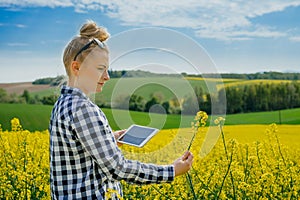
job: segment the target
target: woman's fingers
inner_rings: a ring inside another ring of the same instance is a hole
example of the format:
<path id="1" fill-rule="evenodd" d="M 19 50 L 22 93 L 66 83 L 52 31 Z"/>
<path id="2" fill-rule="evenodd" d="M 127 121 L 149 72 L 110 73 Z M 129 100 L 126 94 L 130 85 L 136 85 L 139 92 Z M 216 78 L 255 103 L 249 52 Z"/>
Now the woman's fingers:
<path id="1" fill-rule="evenodd" d="M 174 165 L 175 172 L 175 176 L 178 176 L 183 174 L 190 170 L 191 167 L 193 162 L 193 156 L 191 152 L 188 151 L 184 153 L 184 155 L 179 158 L 173 163 Z"/>
<path id="2" fill-rule="evenodd" d="M 126 129 L 122 129 L 124 130 L 115 131 L 114 134 L 115 138 L 118 139 L 122 134 L 126 132 Z"/>
<path id="3" fill-rule="evenodd" d="M 184 162 L 187 158 L 188 160 L 188 158 L 191 154 L 191 152 L 187 151 L 186 151 L 182 157 L 182 159 Z"/>

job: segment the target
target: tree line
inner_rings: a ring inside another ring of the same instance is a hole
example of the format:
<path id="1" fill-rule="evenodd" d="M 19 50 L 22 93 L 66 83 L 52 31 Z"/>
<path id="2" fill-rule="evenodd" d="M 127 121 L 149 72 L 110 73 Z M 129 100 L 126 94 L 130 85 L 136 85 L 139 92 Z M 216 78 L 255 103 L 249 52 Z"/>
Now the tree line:
<path id="1" fill-rule="evenodd" d="M 64 75 L 60 75 L 56 77 L 49 77 L 37 79 L 32 82 L 33 85 L 43 85 L 58 86 L 66 83 L 66 77 Z"/>
<path id="2" fill-rule="evenodd" d="M 217 94 L 204 93 L 204 90 L 200 87 L 194 87 L 194 94 L 189 95 L 181 99 L 174 98 L 164 102 L 160 95 L 153 95 L 150 100 L 146 101 L 143 97 L 135 95 L 119 98 L 119 102 L 115 103 L 114 108 L 150 112 L 163 112 L 171 114 L 183 114 L 194 115 L 199 109 L 205 111 L 209 114 L 211 114 L 212 108 L 212 102 L 214 102 L 214 113 L 224 113 L 224 105 L 226 105 L 226 112 L 229 114 L 265 111 L 271 111 L 295 108 L 300 107 L 300 83 L 295 81 L 294 82 L 284 83 L 268 83 L 270 84 L 263 83 L 241 86 L 233 86 L 220 89 Z M 153 108 L 154 104 L 159 106 Z"/>
<path id="3" fill-rule="evenodd" d="M 214 102 L 214 113 L 224 113 L 224 105 L 226 105 L 226 113 L 229 114 L 265 111 L 271 111 L 296 108 L 300 107 L 300 83 L 295 81 L 294 82 L 284 83 L 263 83 L 241 86 L 231 86 L 220 89 L 217 94 L 204 93 L 204 90 L 200 87 L 194 87 L 194 94 L 189 95 L 181 99 L 174 98 L 168 101 L 164 101 L 161 94 L 157 94 L 152 95 L 151 99 L 147 101 L 142 97 L 134 94 L 134 95 L 124 97 L 120 97 L 118 102 L 113 105 L 114 108 L 139 111 L 175 114 L 181 114 L 194 115 L 199 109 L 205 111 L 209 114 L 211 114 L 212 108 L 212 102 Z"/>
<path id="4" fill-rule="evenodd" d="M 219 91 L 220 94 L 226 92 L 227 109 L 227 113 L 255 112 L 258 111 L 270 111 L 300 107 L 300 83 L 295 81 L 294 82 L 286 83 L 274 84 L 276 83 L 264 84 L 263 83 L 252 85 L 246 85 L 242 87 L 234 86 L 236 87 L 226 87 Z"/>
<path id="5" fill-rule="evenodd" d="M 58 97 L 58 95 L 53 94 L 46 96 L 41 97 L 37 95 L 32 96 L 28 90 L 24 90 L 22 94 L 20 95 L 18 95 L 15 93 L 8 94 L 6 90 L 2 88 L 0 88 L 0 103 L 12 103 L 10 104 L 16 103 L 23 104 L 21 103 L 28 104 L 37 104 L 50 105 L 54 105 Z"/>
<path id="6" fill-rule="evenodd" d="M 109 103 L 100 101 L 96 102 L 100 107 L 123 109 L 127 109 L 135 111 L 174 114 L 181 114 L 194 115 L 197 111 L 202 110 L 210 114 L 212 109 L 212 101 L 216 107 L 214 109 L 215 112 L 223 113 L 225 105 L 228 114 L 264 111 L 270 111 L 300 107 L 300 82 L 292 81 L 293 82 L 271 83 L 264 83 L 252 84 L 241 86 L 235 86 L 225 87 L 221 89 L 215 94 L 205 93 L 203 88 L 196 86 L 193 93 L 184 97 L 179 99 L 175 97 L 167 100 L 162 92 L 156 92 L 148 99 L 145 98 L 136 94 L 121 96 L 114 102 Z M 53 105 L 58 98 L 58 94 L 52 94 L 47 96 L 41 97 L 37 95 L 33 96 L 25 89 L 22 95 L 13 94 L 9 94 L 2 88 L 0 88 L 0 103 L 21 103 L 36 104 Z M 61 82 L 61 77 L 56 79 L 50 80 L 50 82 Z"/>
<path id="7" fill-rule="evenodd" d="M 262 79 L 275 80 L 300 80 L 300 73 L 289 73 L 275 72 L 271 71 L 269 72 L 260 72 L 247 74 L 227 73 L 215 74 L 211 74 L 195 75 L 185 74 L 185 76 L 211 78 L 217 78 L 221 77 L 224 78 L 239 79 L 252 80 Z"/>
<path id="8" fill-rule="evenodd" d="M 269 71 L 271 72 L 262 72 L 246 74 L 229 73 L 213 74 L 189 74 L 182 72 L 184 73 L 178 74 L 160 74 L 147 71 L 137 70 L 121 70 L 121 71 L 109 69 L 109 74 L 111 78 L 119 78 L 142 77 L 160 77 L 158 76 L 167 77 L 190 77 L 213 78 L 221 78 L 219 77 L 226 78 L 238 79 L 253 80 L 259 79 L 280 80 L 300 80 L 300 73 L 289 73 L 275 72 Z M 37 79 L 32 83 L 35 84 L 48 84 L 52 86 L 56 86 L 66 82 L 66 77 L 62 75 L 59 76 L 55 77 L 49 77 Z"/>
<path id="9" fill-rule="evenodd" d="M 219 77 L 226 78 L 238 79 L 253 80 L 259 79 L 278 80 L 300 80 L 300 73 L 292 72 L 290 73 L 286 72 L 286 73 L 270 71 L 268 72 L 261 72 L 245 74 L 232 73 L 210 74 L 211 73 L 203 74 L 189 74 L 182 72 L 184 73 L 178 74 L 159 74 L 146 71 L 138 70 L 123 70 L 119 71 L 110 69 L 112 70 L 109 70 L 109 74 L 111 78 L 116 78 L 145 77 L 155 77 L 159 76 L 168 77 L 191 77 L 212 78 L 221 78 Z"/>

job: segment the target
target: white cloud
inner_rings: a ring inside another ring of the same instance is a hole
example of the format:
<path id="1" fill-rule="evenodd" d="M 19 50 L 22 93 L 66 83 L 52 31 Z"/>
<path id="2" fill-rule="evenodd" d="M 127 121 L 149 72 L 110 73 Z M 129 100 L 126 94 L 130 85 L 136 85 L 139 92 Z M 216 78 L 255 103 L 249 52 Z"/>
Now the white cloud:
<path id="1" fill-rule="evenodd" d="M 271 27 L 264 27 L 253 23 L 250 19 L 270 13 L 281 11 L 291 6 L 300 6 L 300 0 L 266 0 L 262 1 L 258 0 L 245 1 L 235 0 L 216 0 L 212 1 L 196 0 L 175 1 L 161 0 L 152 1 L 146 0 L 103 0 L 101 1 L 95 0 L 29 0 L 25 1 L 21 0 L 2 0 L 0 6 L 34 6 L 47 6 L 54 7 L 59 6 L 64 7 L 69 6 L 73 6 L 76 12 L 86 12 L 89 10 L 100 10 L 105 12 L 109 17 L 119 19 L 123 25 L 136 26 L 160 26 L 174 28 L 190 28 L 194 30 L 197 36 L 207 38 L 212 38 L 222 40 L 247 40 L 256 37 L 281 37 L 287 35 L 277 31 Z"/>
<path id="2" fill-rule="evenodd" d="M 212 38 L 220 40 L 229 41 L 235 41 L 250 40 L 254 38 L 260 37 L 261 38 L 271 38 L 283 37 L 287 35 L 288 34 L 277 31 L 271 29 L 273 28 L 269 27 L 256 25 L 257 26 L 252 25 L 254 26 L 245 27 L 244 29 L 238 28 L 231 28 L 220 30 L 216 30 L 215 32 L 211 32 L 211 30 L 207 29 L 201 29 L 196 31 L 196 35 L 200 37 L 208 38 Z"/>
<path id="3" fill-rule="evenodd" d="M 26 28 L 27 26 L 23 24 L 15 24 L 16 27 L 21 28 Z"/>
<path id="4" fill-rule="evenodd" d="M 27 1 L 21 0 L 1 0 L 0 5 L 0 7 L 4 7 L 13 8 L 16 6 L 25 7 L 35 6 L 46 7 L 62 7 L 73 6 L 72 0 L 25 0 Z"/>
<path id="5" fill-rule="evenodd" d="M 290 37 L 289 40 L 295 42 L 300 42 L 300 36 L 292 36 L 294 37 Z"/>
<path id="6" fill-rule="evenodd" d="M 207 38 L 212 38 L 222 40 L 247 40 L 256 37 L 281 37 L 287 34 L 275 30 L 271 27 L 265 27 L 251 23 L 251 19 L 262 15 L 278 11 L 281 11 L 290 6 L 296 6 L 300 5 L 300 2 L 292 0 L 288 1 L 260 1 L 256 0 L 250 1 L 236 1 L 222 0 L 210 1 L 188 0 L 174 3 L 170 3 L 167 1 L 156 1 L 155 3 L 147 1 L 130 1 L 131 3 L 120 1 L 122 0 L 113 0 L 108 4 L 111 9 L 108 13 L 109 16 L 120 19 L 126 25 L 148 25 L 174 27 L 186 27 L 194 29 L 197 36 Z"/>
<path id="7" fill-rule="evenodd" d="M 6 24 L 0 23 L 0 28 L 2 25 L 2 27 L 6 26 L 5 27 L 9 26 L 13 26 L 19 28 L 26 28 L 27 26 L 23 24 L 7 24 L 9 23 Z"/>

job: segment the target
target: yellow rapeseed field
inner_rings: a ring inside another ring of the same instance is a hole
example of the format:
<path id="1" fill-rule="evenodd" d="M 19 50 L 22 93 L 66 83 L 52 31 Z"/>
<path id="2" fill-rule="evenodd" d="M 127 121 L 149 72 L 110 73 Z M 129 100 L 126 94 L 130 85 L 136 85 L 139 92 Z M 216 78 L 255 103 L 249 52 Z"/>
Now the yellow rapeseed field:
<path id="1" fill-rule="evenodd" d="M 192 80 L 205 81 L 220 82 L 226 83 L 229 82 L 238 82 L 244 79 L 240 79 L 226 78 L 223 79 L 219 78 L 210 78 L 194 77 L 184 77 L 184 79 L 188 80 Z"/>
<path id="2" fill-rule="evenodd" d="M 243 80 L 242 79 L 232 82 L 227 82 L 229 83 L 223 82 L 226 84 L 222 85 L 219 85 L 218 89 L 221 89 L 224 85 L 224 87 L 241 86 L 249 85 L 264 84 L 282 84 L 294 82 L 296 80 L 275 80 L 263 79 L 247 80 Z M 298 79 L 296 82 L 300 82 Z"/>
<path id="3" fill-rule="evenodd" d="M 49 135 L 48 131 L 38 132 L 30 132 L 26 130 L 22 130 L 19 119 L 15 118 L 11 120 L 11 131 L 2 131 L 0 126 L 0 199 L 50 199 L 49 194 L 50 194 L 49 177 L 50 177 L 49 170 Z"/>
<path id="4" fill-rule="evenodd" d="M 192 168 L 187 176 L 178 177 L 172 184 L 134 185 L 123 182 L 124 199 L 225 199 L 300 199 L 300 144 L 300 125 L 272 125 L 254 125 L 218 126 L 210 127 L 211 133 L 208 127 L 201 127 L 195 132 L 193 128 L 162 130 L 141 149 L 126 145 L 121 146 L 126 157 L 143 161 L 164 164 L 169 164 L 186 150 L 195 134 L 191 147 L 195 159 Z M 30 132 L 22 129 L 18 119 L 14 118 L 11 122 L 12 126 L 10 131 L 0 130 L 0 199 L 50 199 L 49 172 L 49 131 L 37 132 Z"/>

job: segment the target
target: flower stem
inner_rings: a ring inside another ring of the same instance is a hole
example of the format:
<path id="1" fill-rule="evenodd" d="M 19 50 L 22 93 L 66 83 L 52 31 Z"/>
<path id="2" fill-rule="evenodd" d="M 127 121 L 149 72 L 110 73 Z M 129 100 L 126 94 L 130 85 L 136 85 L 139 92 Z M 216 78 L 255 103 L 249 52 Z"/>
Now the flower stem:
<path id="1" fill-rule="evenodd" d="M 186 176 L 186 177 L 188 181 L 189 185 L 193 195 L 194 199 L 197 200 L 197 194 L 196 196 L 195 192 L 191 178 L 189 173 L 187 171 Z"/>
<path id="2" fill-rule="evenodd" d="M 234 180 L 232 173 L 230 169 L 230 167 L 232 163 L 233 153 L 233 149 L 230 157 L 230 161 L 229 158 L 229 156 L 227 150 L 225 138 L 222 126 L 222 124 L 219 125 L 219 126 L 222 137 L 222 139 L 223 143 L 226 156 L 227 160 L 229 160 L 228 168 L 223 180 L 218 196 L 218 199 L 221 193 L 222 188 L 227 175 L 228 175 L 228 171 L 229 172 L 231 180 L 233 192 L 233 199 L 236 199 L 235 191 Z"/>
<path id="3" fill-rule="evenodd" d="M 167 199 L 171 199 L 169 196 L 160 192 L 159 189 L 156 188 L 155 185 L 151 185 L 152 188 L 156 190 L 156 191 Z"/>
<path id="4" fill-rule="evenodd" d="M 192 145 L 194 139 L 196 135 L 197 129 L 196 132 L 194 128 L 194 133 L 192 138 L 187 149 L 189 151 Z"/>

